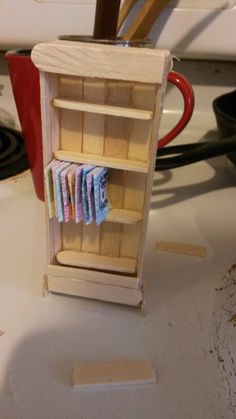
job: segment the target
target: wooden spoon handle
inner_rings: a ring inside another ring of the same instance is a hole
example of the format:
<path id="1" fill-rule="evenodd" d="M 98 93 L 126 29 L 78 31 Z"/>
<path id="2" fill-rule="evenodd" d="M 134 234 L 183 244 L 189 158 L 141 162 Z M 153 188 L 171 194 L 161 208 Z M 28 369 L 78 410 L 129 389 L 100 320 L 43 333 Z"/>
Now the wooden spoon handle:
<path id="1" fill-rule="evenodd" d="M 119 16 L 117 30 L 118 33 L 120 29 L 130 11 L 135 4 L 136 2 L 137 4 L 138 0 L 124 0 L 124 1 L 121 6 Z"/>
<path id="2" fill-rule="evenodd" d="M 116 38 L 117 30 L 117 26 L 119 13 L 120 5 L 121 0 L 97 0 L 96 6 L 95 19 L 93 38 L 98 39 L 112 39 Z"/>
<path id="3" fill-rule="evenodd" d="M 130 27 L 124 35 L 123 39 L 127 40 L 134 39 L 141 39 L 145 38 L 148 34 L 157 17 L 169 2 L 171 0 L 146 0 L 146 1 L 133 22 Z"/>

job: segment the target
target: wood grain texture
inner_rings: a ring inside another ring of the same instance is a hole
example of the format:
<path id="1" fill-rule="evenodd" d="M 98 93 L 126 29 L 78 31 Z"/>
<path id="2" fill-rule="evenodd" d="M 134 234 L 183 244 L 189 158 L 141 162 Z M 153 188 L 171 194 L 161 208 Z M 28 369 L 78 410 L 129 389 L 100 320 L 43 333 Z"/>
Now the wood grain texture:
<path id="1" fill-rule="evenodd" d="M 72 278 L 56 277 L 48 275 L 48 291 L 57 293 L 83 297 L 105 301 L 133 306 L 140 306 L 142 299 L 142 290 L 132 289 L 122 287 L 89 282 L 84 280 L 75 280 Z"/>
<path id="2" fill-rule="evenodd" d="M 115 273 L 97 272 L 99 271 L 80 268 L 80 269 L 73 267 L 67 267 L 59 265 L 47 265 L 47 275 L 53 276 L 57 278 L 61 277 L 66 279 L 86 281 L 100 284 L 118 286 L 126 288 L 139 289 L 141 280 L 137 276 L 122 275 Z"/>
<path id="3" fill-rule="evenodd" d="M 93 154 L 102 155 L 104 151 L 105 120 L 104 114 L 96 114 L 88 112 L 83 112 L 83 140 L 82 151 L 85 153 L 89 153 Z M 105 103 L 106 101 L 107 92 L 106 81 L 97 79 L 85 78 L 83 84 L 83 100 L 89 102 L 95 101 L 101 105 Z"/>
<path id="4" fill-rule="evenodd" d="M 99 155 L 82 153 L 64 150 L 59 150 L 54 152 L 55 158 L 59 160 L 69 161 L 77 163 L 89 163 L 93 165 L 103 166 L 122 170 L 133 171 L 143 173 L 147 173 L 148 170 L 147 163 L 133 160 L 122 159 L 109 156 L 101 156 Z"/>
<path id="5" fill-rule="evenodd" d="M 82 148 L 82 135 L 83 131 L 82 118 L 82 113 L 68 111 L 68 109 L 59 109 L 60 115 L 60 148 L 62 149 L 81 152 Z M 69 100 L 65 98 L 77 100 L 82 100 L 83 96 L 83 81 L 81 78 L 70 76 L 60 76 L 59 81 L 58 94 L 65 100 Z"/>
<path id="6" fill-rule="evenodd" d="M 156 242 L 156 246 L 157 250 L 164 252 L 174 253 L 198 257 L 206 257 L 207 255 L 207 250 L 205 247 L 191 244 L 173 242 L 160 240 Z"/>
<path id="7" fill-rule="evenodd" d="M 106 218 L 106 221 L 113 222 L 115 222 L 123 224 L 134 224 L 142 219 L 142 212 L 136 211 L 125 210 L 121 209 L 117 209 L 113 208 L 114 209 L 111 209 Z"/>
<path id="8" fill-rule="evenodd" d="M 150 362 L 145 360 L 136 360 L 131 359 L 127 360 L 121 360 L 86 363 L 78 363 L 74 366 L 73 373 L 73 383 L 74 387 L 82 388 L 86 387 L 100 386 L 129 385 L 148 384 L 156 382 L 154 370 Z"/>
<path id="9" fill-rule="evenodd" d="M 48 272 L 48 287 L 49 291 L 81 296 L 137 306 L 141 304 L 143 297 L 142 278 L 143 252 L 146 234 L 156 152 L 156 140 L 162 109 L 167 77 L 171 64 L 170 54 L 165 51 L 86 44 L 64 41 L 35 46 L 32 56 L 41 70 L 45 69 L 49 73 L 42 74 L 42 108 L 45 151 L 45 165 L 54 157 L 61 160 L 109 167 L 109 197 L 113 207 L 107 220 L 99 226 L 68 223 L 57 223 L 57 219 L 51 220 L 47 233 L 49 245 L 49 253 L 48 264 L 55 265 L 56 271 Z M 132 112 L 139 114 L 140 110 L 147 112 L 152 119 L 137 120 Z M 60 101 L 59 106 L 69 104 L 68 109 L 52 106 L 53 98 Z M 107 108 L 112 109 L 112 115 L 103 115 Z M 127 118 L 127 110 L 132 113 L 132 118 Z M 86 108 L 80 107 L 85 103 Z"/>
<path id="10" fill-rule="evenodd" d="M 31 56 L 34 63 L 41 71 L 63 74 L 74 75 L 85 77 L 94 77 L 110 79 L 115 79 L 148 83 L 162 83 L 163 79 L 165 63 L 167 59 L 171 66 L 171 59 L 169 51 L 165 50 L 142 48 L 142 55 L 139 48 L 124 48 L 111 45 L 92 44 L 86 43 L 63 41 L 57 41 L 38 44 L 33 48 Z"/>
<path id="11" fill-rule="evenodd" d="M 118 33 L 121 28 L 121 27 L 129 13 L 132 8 L 137 2 L 139 0 L 124 0 L 121 6 L 119 15 L 117 29 L 117 31 Z"/>
<path id="12" fill-rule="evenodd" d="M 50 105 L 52 98 L 58 95 L 58 77 L 50 74 L 42 74 L 40 71 L 40 85 L 41 107 L 41 115 L 44 122 L 42 126 L 43 154 L 44 167 L 53 159 L 53 150 L 58 149 L 59 145 L 60 135 L 59 121 L 58 110 L 52 108 Z M 61 229 L 61 225 L 57 222 L 55 218 L 51 219 L 48 218 L 48 211 L 45 204 L 46 230 L 46 245 L 47 263 L 51 263 L 55 262 L 55 255 L 61 248 L 62 244 Z"/>
<path id="13" fill-rule="evenodd" d="M 126 107 L 122 107 L 116 106 L 106 105 L 95 103 L 91 103 L 66 99 L 55 98 L 53 101 L 53 106 L 64 109 L 74 110 L 77 111 L 88 112 L 97 114 L 108 115 L 127 118 L 131 118 L 143 120 L 150 120 L 152 117 L 152 112 L 147 110 L 141 109 L 134 109 Z"/>
<path id="14" fill-rule="evenodd" d="M 126 273 L 135 273 L 136 269 L 136 262 L 134 259 L 114 257 L 100 255 L 96 255 L 87 253 L 71 251 L 62 251 L 57 253 L 56 257 L 58 262 L 63 265 L 71 266 L 75 266 L 85 268 L 92 268 L 100 270 L 105 270 L 121 272 Z"/>

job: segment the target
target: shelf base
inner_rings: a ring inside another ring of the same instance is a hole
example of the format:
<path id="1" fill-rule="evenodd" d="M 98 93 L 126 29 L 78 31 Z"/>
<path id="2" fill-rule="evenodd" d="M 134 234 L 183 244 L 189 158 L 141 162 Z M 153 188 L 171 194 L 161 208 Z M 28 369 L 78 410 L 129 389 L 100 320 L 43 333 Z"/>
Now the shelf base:
<path id="1" fill-rule="evenodd" d="M 124 287 L 114 286 L 90 282 L 82 280 L 74 279 L 66 277 L 47 275 L 47 292 L 62 294 L 93 299 L 137 307 L 141 305 L 143 299 L 143 295 L 142 290 L 125 288 Z"/>

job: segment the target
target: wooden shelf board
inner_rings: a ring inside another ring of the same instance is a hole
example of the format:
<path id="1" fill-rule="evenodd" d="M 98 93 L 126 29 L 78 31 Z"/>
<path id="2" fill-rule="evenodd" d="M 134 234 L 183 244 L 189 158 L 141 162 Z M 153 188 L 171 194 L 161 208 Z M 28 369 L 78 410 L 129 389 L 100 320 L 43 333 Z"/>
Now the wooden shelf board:
<path id="1" fill-rule="evenodd" d="M 81 268 L 75 267 L 71 267 L 59 265 L 47 265 L 47 275 L 56 279 L 61 277 L 72 282 L 81 281 L 97 284 L 107 285 L 125 288 L 132 289 L 140 289 L 141 285 L 141 278 L 132 275 L 125 275 L 117 273 L 105 272 L 99 272 L 95 270 Z"/>
<path id="2" fill-rule="evenodd" d="M 66 250 L 58 252 L 56 257 L 58 262 L 63 265 L 71 266 L 75 266 L 83 268 L 92 268 L 100 270 L 111 271 L 115 271 L 125 273 L 135 273 L 136 269 L 136 260 L 128 258 L 112 257 L 80 252 L 78 251 L 73 251 Z"/>
<path id="3" fill-rule="evenodd" d="M 142 120 L 152 120 L 153 112 L 148 110 L 116 106 L 112 105 L 108 105 L 96 103 L 91 103 L 66 99 L 58 98 L 54 98 L 52 102 L 53 106 L 60 108 L 72 110 L 77 111 L 87 112 L 99 114 L 115 116 L 119 117 L 132 118 Z"/>
<path id="4" fill-rule="evenodd" d="M 128 210 L 122 209 L 111 209 L 106 218 L 106 221 L 112 222 L 116 222 L 126 224 L 133 224 L 141 220 L 143 216 L 141 212 Z"/>
<path id="5" fill-rule="evenodd" d="M 141 303 L 143 298 L 143 294 L 141 289 L 131 289 L 122 287 L 90 282 L 83 280 L 77 280 L 66 277 L 57 277 L 49 275 L 48 274 L 46 290 L 50 292 L 88 298 L 122 304 L 138 307 Z"/>
<path id="6" fill-rule="evenodd" d="M 76 163 L 88 163 L 93 165 L 104 166 L 110 168 L 115 168 L 115 169 L 131 171 L 143 173 L 148 173 L 148 167 L 146 162 L 143 162 L 132 160 L 123 159 L 106 156 L 95 155 L 69 151 L 59 150 L 54 152 L 55 158 L 60 160 L 69 161 Z"/>

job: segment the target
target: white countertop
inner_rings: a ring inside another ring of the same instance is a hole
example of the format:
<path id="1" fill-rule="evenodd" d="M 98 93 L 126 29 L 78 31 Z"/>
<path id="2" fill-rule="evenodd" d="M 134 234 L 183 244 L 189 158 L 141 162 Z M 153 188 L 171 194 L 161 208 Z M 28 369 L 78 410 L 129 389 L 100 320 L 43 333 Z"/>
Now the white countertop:
<path id="1" fill-rule="evenodd" d="M 44 268 L 45 240 L 43 203 L 37 200 L 34 193 L 30 173 L 26 172 L 15 178 L 0 182 L 1 280 L 0 305 L 0 330 L 5 333 L 0 337 L 0 419 L 40 419 L 44 418 L 91 419 L 131 418 L 140 419 L 193 419 L 234 418 L 235 391 L 234 361 L 236 362 L 235 330 L 232 318 L 236 304 L 232 280 L 222 278 L 236 261 L 235 211 L 236 169 L 224 158 L 218 158 L 155 176 L 145 257 L 145 276 L 148 282 L 147 315 L 144 319 L 138 309 L 101 302 L 49 294 L 48 298 L 43 298 L 42 291 Z M 157 384 L 107 389 L 74 391 L 71 384 L 72 365 L 78 361 L 95 361 L 129 357 L 150 359 L 156 369 Z M 201 245 L 207 247 L 208 257 L 202 258 L 164 253 L 156 250 L 155 243 L 158 239 Z"/>
<path id="2" fill-rule="evenodd" d="M 235 317 L 236 309 L 235 286 L 235 272 L 227 273 L 236 261 L 236 229 L 235 224 L 236 202 L 236 168 L 224 157 L 155 175 L 145 256 L 145 275 L 148 284 L 147 303 L 147 315 L 144 319 L 138 309 L 101 302 L 49 294 L 48 298 L 43 297 L 42 290 L 45 260 L 44 204 L 36 199 L 29 171 L 10 179 L 0 182 L 0 283 L 0 419 L 207 419 L 235 419 L 236 415 L 236 338 Z M 144 358 L 151 361 L 156 370 L 157 383 L 153 385 L 107 389 L 74 391 L 71 384 L 73 364 L 80 361 L 112 360 L 116 358 Z M 218 95 L 234 88 L 235 63 L 186 63 L 185 72 L 196 89 L 196 105 L 193 118 L 181 137 L 181 142 L 197 141 L 204 130 L 209 138 L 215 135 L 215 122 L 211 107 L 211 100 Z M 158 239 L 204 246 L 207 250 L 207 257 L 201 258 L 158 252 L 155 243 Z M 2 65 L 0 74 L 1 108 L 6 118 L 16 117 L 6 66 Z M 175 111 L 164 114 L 162 127 L 170 126 Z M 167 100 L 173 109 L 173 96 L 167 94 Z M 177 69 L 183 71 L 184 63 L 176 64 Z"/>

